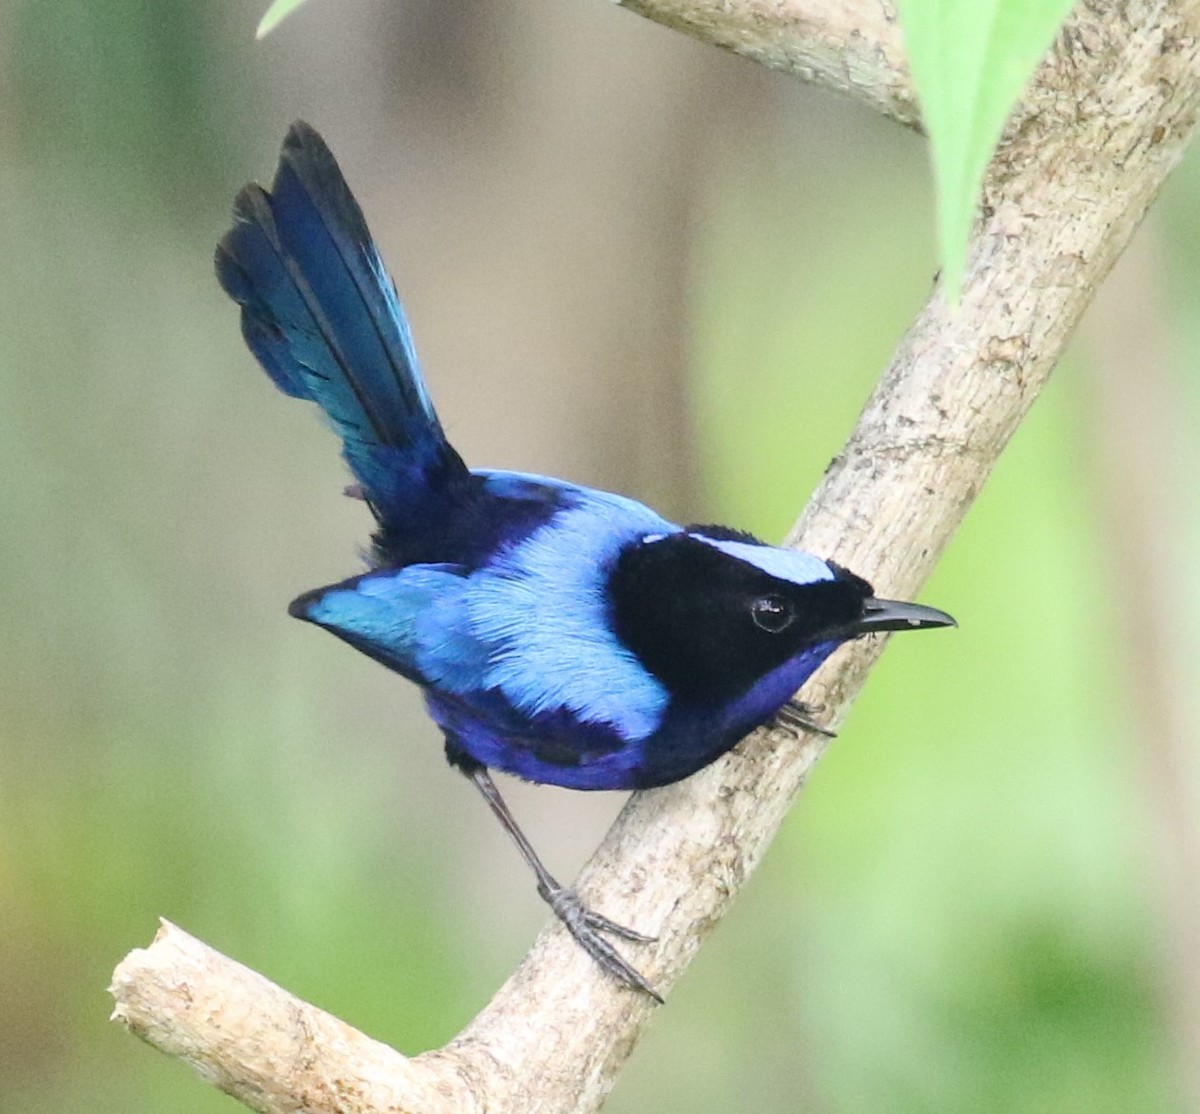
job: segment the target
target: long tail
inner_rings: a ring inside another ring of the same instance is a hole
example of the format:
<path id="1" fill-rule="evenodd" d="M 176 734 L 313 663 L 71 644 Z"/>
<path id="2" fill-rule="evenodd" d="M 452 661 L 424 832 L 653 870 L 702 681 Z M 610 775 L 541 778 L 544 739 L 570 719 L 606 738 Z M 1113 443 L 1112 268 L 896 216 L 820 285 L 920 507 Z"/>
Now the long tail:
<path id="1" fill-rule="evenodd" d="M 247 344 L 274 382 L 285 394 L 317 403 L 343 441 L 343 453 L 384 533 L 399 531 L 434 500 L 448 498 L 468 473 L 461 459 L 447 441 L 424 386 L 407 321 L 360 210 L 327 146 L 313 127 L 298 121 L 287 133 L 270 193 L 252 183 L 241 191 L 234 204 L 234 225 L 217 246 L 215 261 L 220 285 L 242 308 L 242 331 Z"/>

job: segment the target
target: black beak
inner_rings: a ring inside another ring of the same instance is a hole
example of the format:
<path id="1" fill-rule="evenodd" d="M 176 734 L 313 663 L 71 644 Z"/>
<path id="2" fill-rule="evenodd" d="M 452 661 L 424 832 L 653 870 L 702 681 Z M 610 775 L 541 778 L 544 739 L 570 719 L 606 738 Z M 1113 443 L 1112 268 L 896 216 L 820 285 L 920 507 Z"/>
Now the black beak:
<path id="1" fill-rule="evenodd" d="M 912 603 L 871 597 L 864 601 L 862 617 L 850 626 L 852 637 L 879 632 L 927 629 L 958 626 L 955 619 L 947 613 L 931 607 Z"/>

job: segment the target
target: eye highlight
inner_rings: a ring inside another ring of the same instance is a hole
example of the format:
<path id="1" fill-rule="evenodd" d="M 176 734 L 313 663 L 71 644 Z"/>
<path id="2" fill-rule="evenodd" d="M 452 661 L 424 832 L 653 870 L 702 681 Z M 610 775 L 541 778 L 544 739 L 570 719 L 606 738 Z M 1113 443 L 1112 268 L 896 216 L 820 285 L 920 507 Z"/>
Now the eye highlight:
<path id="1" fill-rule="evenodd" d="M 778 596 L 766 596 L 755 599 L 751 605 L 751 616 L 756 626 L 769 633 L 780 633 L 792 624 L 795 618 L 794 608 L 788 599 Z"/>

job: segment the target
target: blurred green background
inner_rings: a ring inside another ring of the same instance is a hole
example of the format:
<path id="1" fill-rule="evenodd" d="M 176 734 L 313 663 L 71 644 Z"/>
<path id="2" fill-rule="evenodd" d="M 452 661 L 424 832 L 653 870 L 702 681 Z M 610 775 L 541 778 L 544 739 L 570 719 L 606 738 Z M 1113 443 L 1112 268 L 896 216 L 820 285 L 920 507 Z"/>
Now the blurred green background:
<path id="1" fill-rule="evenodd" d="M 377 0 L 311 4 L 259 46 L 250 37 L 266 0 L 10 0 L 0 13 L 0 1111 L 232 1111 L 236 1104 L 108 1022 L 107 978 L 125 951 L 150 941 L 159 914 L 404 1052 L 440 1045 L 474 1014 L 523 953 L 545 916 L 523 867 L 466 782 L 450 774 L 412 688 L 284 613 L 293 594 L 352 573 L 369 525 L 361 505 L 345 499 L 336 445 L 306 408 L 285 402 L 252 362 L 211 272 L 211 252 L 242 182 L 269 177 L 286 124 L 303 116 L 323 130 L 355 188 L 406 300 L 444 425 L 470 462 L 548 472 L 637 495 L 686 520 L 725 520 L 780 538 L 848 432 L 870 385 L 932 282 L 931 200 L 923 141 L 869 113 L 592 0 Z M 1179 170 L 1114 288 L 970 514 L 924 597 L 958 615 L 960 631 L 893 645 L 746 893 L 661 1013 L 610 1099 L 610 1111 L 1178 1111 L 1196 1108 L 1199 1035 L 1195 650 L 1200 632 L 1196 374 L 1200 341 L 1200 166 Z M 597 842 L 621 799 L 517 786 L 512 803 L 552 865 L 569 877 Z M 1157 454 L 1147 487 L 1128 489 L 1146 445 Z"/>

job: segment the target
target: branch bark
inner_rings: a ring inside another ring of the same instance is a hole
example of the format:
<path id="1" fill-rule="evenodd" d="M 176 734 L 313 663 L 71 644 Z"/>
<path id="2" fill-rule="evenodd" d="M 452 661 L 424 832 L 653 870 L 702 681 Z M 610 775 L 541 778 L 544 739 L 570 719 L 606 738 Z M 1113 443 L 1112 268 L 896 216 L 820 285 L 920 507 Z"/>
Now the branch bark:
<path id="1" fill-rule="evenodd" d="M 895 5 L 889 0 L 616 0 L 618 5 L 647 18 L 780 71 L 848 95 L 909 126 L 919 126 L 919 111 L 907 68 Z"/>
<path id="2" fill-rule="evenodd" d="M 860 570 L 886 595 L 908 595 L 922 583 L 1056 362 L 1078 319 L 1193 133 L 1200 94 L 1200 0 L 1084 0 L 1040 69 L 990 168 L 959 307 L 949 308 L 936 291 L 898 348 L 843 452 L 835 459 L 788 540 Z M 598 1108 L 654 1010 L 651 1002 L 608 981 L 557 925 L 550 925 L 491 1003 L 447 1047 L 406 1060 L 169 929 L 147 952 L 135 952 L 119 967 L 114 983 L 118 1019 L 162 1050 L 181 1057 L 254 1109 L 266 1112 L 592 1111 Z M 764 728 L 715 765 L 678 785 L 634 795 L 578 881 L 586 901 L 619 921 L 659 935 L 657 943 L 629 954 L 662 991 L 670 989 L 756 865 L 822 749 L 819 740 Z M 904 121 L 913 117 L 891 8 L 874 0 L 707 0 L 623 0 L 624 6 L 791 72 L 831 84 Z M 873 641 L 840 650 L 805 691 L 839 721 L 882 647 Z"/>
<path id="3" fill-rule="evenodd" d="M 458 1108 L 447 1104 L 457 1089 L 428 1067 L 416 1068 L 413 1061 L 314 1006 L 297 999 L 261 975 L 220 954 L 164 919 L 150 949 L 132 951 L 116 969 L 110 991 L 118 1002 L 112 1018 L 155 1047 L 192 1065 L 206 1080 L 257 1111 L 435 1111 Z"/>

